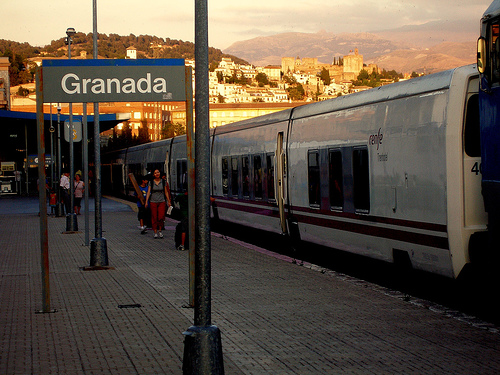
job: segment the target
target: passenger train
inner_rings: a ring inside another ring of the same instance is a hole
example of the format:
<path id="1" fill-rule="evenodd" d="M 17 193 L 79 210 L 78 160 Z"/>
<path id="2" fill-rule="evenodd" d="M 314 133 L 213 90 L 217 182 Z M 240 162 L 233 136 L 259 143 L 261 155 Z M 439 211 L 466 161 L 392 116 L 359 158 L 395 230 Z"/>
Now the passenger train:
<path id="1" fill-rule="evenodd" d="M 485 71 L 474 64 L 321 102 L 310 104 L 211 129 L 211 180 L 212 214 L 214 218 L 287 235 L 294 241 L 305 241 L 390 262 L 410 263 L 413 268 L 453 278 L 457 277 L 471 260 L 484 261 L 488 256 L 488 226 L 492 225 L 488 202 L 498 202 L 500 195 L 483 199 L 485 165 L 482 161 L 482 113 L 487 110 L 481 102 L 481 91 L 485 89 Z M 127 178 L 128 173 L 140 175 L 157 168 L 166 173 L 173 193 L 186 189 L 187 164 L 186 137 L 180 136 L 109 153 L 103 156 L 103 186 L 111 188 L 115 194 L 130 194 L 132 188 Z M 495 148 L 498 144 L 498 121 L 494 118 L 496 129 L 490 136 Z M 495 91 L 493 111 L 499 113 L 499 92 Z M 489 34 L 480 38 L 484 54 L 487 49 Z M 489 184 L 497 189 L 500 178 L 495 174 Z M 499 14 L 498 7 L 492 10 L 495 1 L 487 12 Z M 500 76 L 497 69 L 488 78 Z M 488 66 L 486 60 L 477 63 Z"/>

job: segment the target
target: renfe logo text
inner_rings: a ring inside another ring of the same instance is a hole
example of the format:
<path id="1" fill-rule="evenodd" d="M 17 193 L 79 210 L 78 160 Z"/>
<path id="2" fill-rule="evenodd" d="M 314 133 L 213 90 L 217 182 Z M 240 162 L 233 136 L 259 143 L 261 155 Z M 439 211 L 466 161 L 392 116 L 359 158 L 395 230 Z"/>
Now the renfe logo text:
<path id="1" fill-rule="evenodd" d="M 151 73 L 147 73 L 146 77 L 140 78 L 137 81 L 133 78 L 125 78 L 121 81 L 117 78 L 109 78 L 105 79 L 99 78 L 80 78 L 76 73 L 68 73 L 61 78 L 61 87 L 64 92 L 70 95 L 91 93 L 94 94 L 132 94 L 139 93 L 143 94 L 154 93 L 167 93 L 167 83 L 165 79 L 161 77 L 157 77 L 152 80 Z"/>

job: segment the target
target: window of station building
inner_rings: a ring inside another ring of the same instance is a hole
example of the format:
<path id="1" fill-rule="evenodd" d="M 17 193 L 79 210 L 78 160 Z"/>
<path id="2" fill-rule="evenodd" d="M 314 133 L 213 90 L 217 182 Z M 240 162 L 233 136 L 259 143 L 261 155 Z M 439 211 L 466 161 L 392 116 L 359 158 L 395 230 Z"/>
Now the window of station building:
<path id="1" fill-rule="evenodd" d="M 222 158 L 222 185 L 223 195 L 227 195 L 228 193 L 228 179 L 229 175 L 228 170 L 228 159 L 226 158 Z"/>
<path id="2" fill-rule="evenodd" d="M 339 210 L 343 208 L 344 199 L 343 192 L 343 175 L 342 154 L 340 150 L 329 150 L 329 190 L 330 204 L 331 208 Z"/>
<path id="3" fill-rule="evenodd" d="M 250 173 L 249 162 L 249 158 L 245 156 L 246 157 L 242 157 L 242 172 L 243 192 L 243 196 L 247 198 L 250 196 Z"/>
<path id="4" fill-rule="evenodd" d="M 368 213 L 370 208 L 369 171 L 368 160 L 368 150 L 365 148 L 353 149 L 353 155 L 352 159 L 353 167 L 353 197 L 355 209 L 363 213 Z"/>
<path id="5" fill-rule="evenodd" d="M 274 183 L 274 153 L 270 153 L 266 155 L 267 171 L 266 175 L 267 185 L 267 194 L 268 200 L 274 200 L 275 198 Z"/>
<path id="6" fill-rule="evenodd" d="M 320 175 L 319 156 L 319 152 L 316 150 L 308 152 L 308 182 L 309 202 L 310 206 L 319 207 L 321 202 L 320 187 Z"/>
<path id="7" fill-rule="evenodd" d="M 262 181 L 263 177 L 263 172 L 261 156 L 256 154 L 253 158 L 254 176 L 254 188 L 255 198 L 258 199 L 262 199 L 263 197 Z"/>
<path id="8" fill-rule="evenodd" d="M 464 149 L 466 154 L 470 157 L 481 157 L 480 140 L 479 110 L 478 94 L 473 94 L 469 99 L 467 103 L 465 123 L 464 132 Z"/>
<path id="9" fill-rule="evenodd" d="M 239 175 L 238 170 L 238 158 L 234 157 L 232 158 L 231 159 L 231 194 L 236 197 L 238 197 L 238 191 L 239 183 L 238 179 Z"/>

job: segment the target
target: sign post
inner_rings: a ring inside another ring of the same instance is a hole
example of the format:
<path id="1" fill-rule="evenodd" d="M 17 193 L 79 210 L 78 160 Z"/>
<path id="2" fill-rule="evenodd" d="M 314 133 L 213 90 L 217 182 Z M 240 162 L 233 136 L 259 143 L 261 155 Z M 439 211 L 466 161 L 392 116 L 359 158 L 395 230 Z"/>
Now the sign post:
<path id="1" fill-rule="evenodd" d="M 192 81 L 186 82 L 185 73 L 185 63 L 183 59 L 129 59 L 125 60 L 115 59 L 95 59 L 93 60 L 43 60 L 42 67 L 44 80 L 43 93 L 43 102 L 74 103 L 94 103 L 94 108 L 101 102 L 137 102 L 192 101 L 192 97 L 187 98 L 185 86 Z M 96 172 L 95 215 L 96 237 L 91 242 L 90 266 L 84 269 L 104 269 L 109 268 L 106 239 L 102 237 L 101 213 L 100 202 L 101 198 L 100 171 L 100 142 L 99 135 L 98 114 L 95 110 L 94 121 L 94 143 Z"/>

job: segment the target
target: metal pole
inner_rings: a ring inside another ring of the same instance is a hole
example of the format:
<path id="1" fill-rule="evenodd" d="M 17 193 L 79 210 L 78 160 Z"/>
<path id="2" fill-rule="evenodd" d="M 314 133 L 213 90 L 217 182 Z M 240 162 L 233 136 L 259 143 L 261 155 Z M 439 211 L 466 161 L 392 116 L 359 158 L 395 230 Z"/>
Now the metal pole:
<path id="1" fill-rule="evenodd" d="M 89 200 L 89 193 L 88 160 L 88 135 L 87 108 L 87 103 L 83 103 L 83 133 L 82 142 L 83 164 L 84 184 L 85 188 L 84 192 L 85 218 L 85 246 L 89 246 Z"/>
<path id="2" fill-rule="evenodd" d="M 95 237 L 91 242 L 90 269 L 104 269 L 108 268 L 109 261 L 108 263 L 107 243 L 105 238 L 102 238 L 102 209 L 101 202 L 102 198 L 101 191 L 101 166 L 100 143 L 99 107 L 98 103 L 94 103 L 94 161 L 95 171 L 94 175 L 95 185 L 95 193 L 94 197 L 95 203 Z M 98 58 L 98 51 L 97 40 L 98 36 L 97 31 L 97 0 L 93 0 L 93 58 L 97 60 Z"/>
<path id="3" fill-rule="evenodd" d="M 189 306 L 194 308 L 195 304 L 195 166 L 194 127 L 193 104 L 192 75 L 192 67 L 185 67 L 186 103 L 187 103 L 186 110 L 186 139 L 188 166 L 188 205 L 189 243 Z"/>
<path id="4" fill-rule="evenodd" d="M 60 118 L 61 108 L 60 103 L 58 103 L 57 110 L 57 150 L 58 148 L 57 155 L 57 177 L 58 175 L 57 182 L 56 191 L 57 197 L 56 212 L 56 216 L 59 217 L 63 216 L 63 206 L 61 203 L 60 188 L 59 183 L 61 176 L 61 152 L 62 154 L 61 147 L 61 133 Z"/>
<path id="5" fill-rule="evenodd" d="M 42 303 L 43 309 L 38 312 L 47 313 L 51 312 L 50 307 L 50 293 L 49 270 L 48 238 L 47 221 L 47 205 L 45 183 L 46 179 L 45 164 L 45 143 L 43 105 L 43 79 L 41 76 L 42 72 L 41 68 L 37 68 L 36 79 L 36 89 L 37 125 L 38 147 L 38 171 L 39 175 L 38 184 L 39 199 L 40 231 L 41 264 L 42 282 Z"/>
<path id="6" fill-rule="evenodd" d="M 71 212 L 67 212 L 66 219 L 66 231 L 73 232 L 78 230 L 77 220 L 77 216 L 74 212 L 74 172 L 74 137 L 73 122 L 72 103 L 69 103 L 69 141 L 70 183 L 70 208 Z M 71 46 L 72 38 L 69 33 L 67 38 L 68 42 L 68 59 L 71 59 Z"/>
<path id="7" fill-rule="evenodd" d="M 51 182 L 50 186 L 52 191 L 54 188 L 54 179 L 55 181 L 54 174 L 54 130 L 52 122 L 52 103 L 50 103 L 50 128 L 49 128 L 51 139 L 51 155 L 50 168 Z"/>
<path id="8" fill-rule="evenodd" d="M 195 0 L 195 111 L 196 115 L 195 122 L 195 204 L 196 208 L 195 219 L 196 234 L 195 239 L 195 303 L 194 326 L 190 327 L 184 334 L 185 338 L 183 369 L 184 374 L 224 374 L 224 369 L 222 355 L 221 334 L 219 329 L 211 323 L 211 263 L 210 202 L 210 144 L 209 121 L 209 85 L 208 74 L 209 70 L 208 57 L 208 13 L 207 0 Z"/>
<path id="9" fill-rule="evenodd" d="M 27 123 L 25 123 L 25 150 L 26 160 L 25 164 L 26 184 L 26 195 L 29 196 L 29 180 L 28 171 L 29 167 L 28 154 L 28 144 L 27 127 Z"/>

